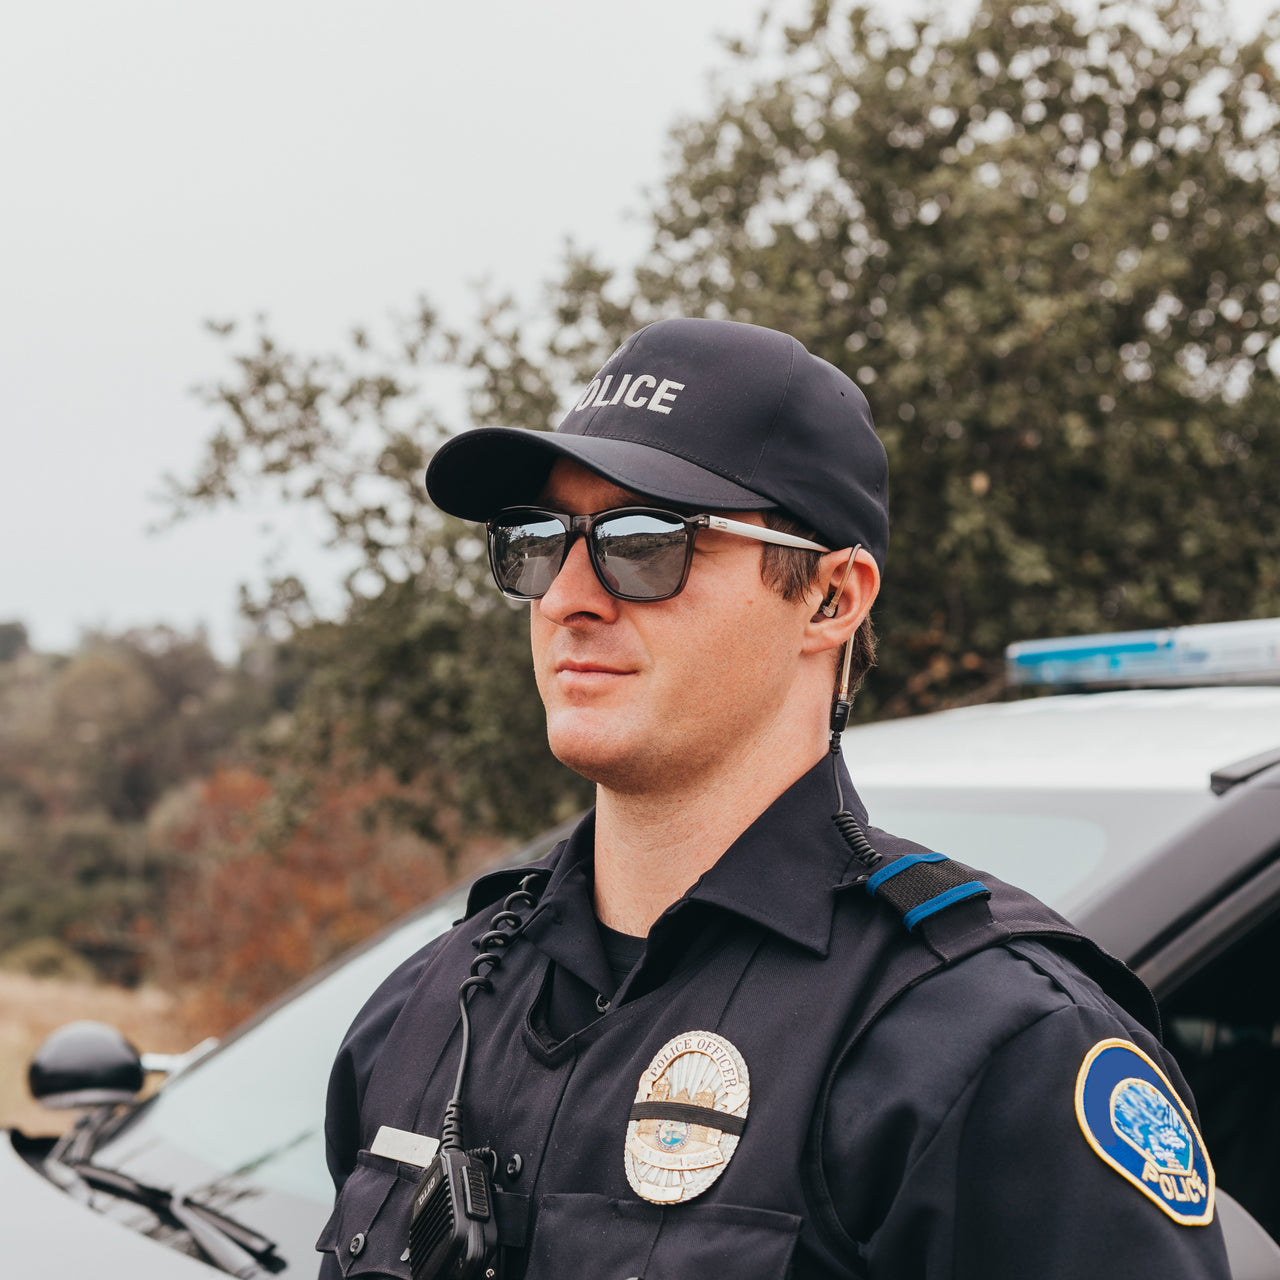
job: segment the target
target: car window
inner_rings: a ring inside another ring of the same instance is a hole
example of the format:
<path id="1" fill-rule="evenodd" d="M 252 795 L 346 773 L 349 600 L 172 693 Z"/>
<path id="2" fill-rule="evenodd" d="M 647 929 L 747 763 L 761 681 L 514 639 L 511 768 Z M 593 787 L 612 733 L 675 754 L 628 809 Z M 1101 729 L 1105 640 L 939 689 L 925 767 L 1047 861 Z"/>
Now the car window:
<path id="1" fill-rule="evenodd" d="M 1185 980 L 1161 1002 L 1168 1043 L 1178 1059 L 1199 1105 L 1201 1131 L 1215 1168 L 1219 1185 L 1236 1198 L 1274 1238 L 1280 1238 L 1280 1181 L 1275 1174 L 1275 1151 L 1280 1148 L 1280 986 L 1274 979 L 1280 968 L 1280 907 L 1273 903 L 1270 912 L 1226 949 Z"/>
<path id="2" fill-rule="evenodd" d="M 1129 872 L 1166 841 L 1212 808 L 1217 801 L 1206 781 L 1202 791 L 1041 788 L 918 788 L 869 785 L 858 788 L 874 825 L 1022 887 L 1068 917 L 1079 904 L 1105 890 L 1105 886 Z"/>

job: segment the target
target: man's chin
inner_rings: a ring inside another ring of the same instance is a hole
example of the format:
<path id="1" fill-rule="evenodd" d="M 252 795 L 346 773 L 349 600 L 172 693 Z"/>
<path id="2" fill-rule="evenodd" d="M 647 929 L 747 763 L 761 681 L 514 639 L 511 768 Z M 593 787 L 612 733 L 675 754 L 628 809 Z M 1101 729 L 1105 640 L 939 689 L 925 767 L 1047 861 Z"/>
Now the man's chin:
<path id="1" fill-rule="evenodd" d="M 628 757 L 625 752 L 614 749 L 607 749 L 576 736 L 562 741 L 559 737 L 550 739 L 552 753 L 563 764 L 589 781 L 609 786 L 626 767 Z"/>
<path id="2" fill-rule="evenodd" d="M 622 735 L 581 715 L 567 715 L 555 719 L 548 727 L 548 741 L 552 752 L 559 761 L 588 780 L 610 789 L 630 790 L 643 783 L 643 776 L 646 772 L 633 734 Z"/>

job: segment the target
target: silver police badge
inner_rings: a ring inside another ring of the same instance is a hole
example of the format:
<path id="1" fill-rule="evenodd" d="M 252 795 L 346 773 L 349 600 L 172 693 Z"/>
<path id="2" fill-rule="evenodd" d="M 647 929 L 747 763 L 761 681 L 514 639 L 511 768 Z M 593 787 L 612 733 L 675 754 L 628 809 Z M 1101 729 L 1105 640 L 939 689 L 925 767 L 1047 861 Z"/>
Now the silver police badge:
<path id="1" fill-rule="evenodd" d="M 662 1205 L 686 1202 L 704 1192 L 720 1176 L 737 1147 L 748 1111 L 750 1093 L 748 1068 L 738 1050 L 724 1037 L 704 1031 L 689 1031 L 667 1042 L 642 1074 L 628 1124 L 624 1156 L 627 1178 L 633 1190 L 645 1200 Z"/>

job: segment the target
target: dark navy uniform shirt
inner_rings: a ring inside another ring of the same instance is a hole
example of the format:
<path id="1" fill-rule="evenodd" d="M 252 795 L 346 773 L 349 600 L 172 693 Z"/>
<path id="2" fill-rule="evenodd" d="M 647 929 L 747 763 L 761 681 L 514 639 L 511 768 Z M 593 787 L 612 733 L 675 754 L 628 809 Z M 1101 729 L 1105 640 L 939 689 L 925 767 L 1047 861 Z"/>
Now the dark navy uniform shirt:
<path id="1" fill-rule="evenodd" d="M 866 875 L 830 822 L 833 798 L 825 760 L 774 803 L 651 930 L 638 964 L 617 988 L 592 910 L 592 818 L 540 865 L 547 871 L 539 906 L 493 976 L 494 990 L 473 998 L 471 1056 L 463 1110 L 465 1144 L 497 1151 L 505 1277 L 607 1280 L 861 1276 L 895 1280 L 1030 1280 L 1230 1276 L 1218 1224 L 1183 1225 L 1196 1180 L 1170 1181 L 1162 1205 L 1157 1171 L 1127 1177 L 1102 1156 L 1076 1099 L 1087 1061 L 1110 1041 L 1141 1051 L 1195 1110 L 1176 1066 L 1149 1028 L 1151 1005 L 1139 983 L 1032 898 L 985 876 L 993 896 L 960 904 L 913 931 L 865 890 Z M 438 1137 L 460 1050 L 456 993 L 494 911 L 528 868 L 478 881 L 464 922 L 393 972 L 354 1021 L 331 1077 L 325 1137 L 338 1203 L 318 1246 L 328 1251 L 321 1274 L 405 1276 L 409 1205 L 420 1170 L 368 1152 L 380 1124 Z M 705 1032 L 736 1050 L 749 1075 L 749 1100 L 738 1140 L 709 1187 L 687 1203 L 655 1203 L 630 1185 L 623 1156 L 637 1083 L 676 1036 Z M 871 842 L 889 860 L 918 849 L 872 827 Z M 1121 1085 L 1163 1103 L 1153 1087 L 1127 1079 Z"/>

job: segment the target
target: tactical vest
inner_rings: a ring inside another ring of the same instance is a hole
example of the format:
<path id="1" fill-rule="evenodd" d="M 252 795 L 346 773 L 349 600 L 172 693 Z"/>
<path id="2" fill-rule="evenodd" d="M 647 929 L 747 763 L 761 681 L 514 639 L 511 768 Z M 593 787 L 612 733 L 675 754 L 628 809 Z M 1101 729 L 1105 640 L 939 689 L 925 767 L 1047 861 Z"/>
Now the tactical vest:
<path id="1" fill-rule="evenodd" d="M 548 1043 L 532 1015 L 552 962 L 528 940 L 514 944 L 494 977 L 494 989 L 472 1003 L 473 1043 L 464 1101 L 466 1146 L 490 1145 L 498 1153 L 498 1221 L 504 1245 L 504 1279 L 551 1280 L 704 1279 L 709 1273 L 744 1280 L 861 1276 L 857 1246 L 843 1232 L 820 1173 L 820 1124 L 833 1077 L 874 1022 L 917 982 L 981 949 L 1015 938 L 1036 938 L 1064 952 L 1134 1016 L 1159 1033 L 1152 997 L 1132 974 L 1034 898 L 987 875 L 980 876 L 904 840 L 870 828 L 869 839 L 883 858 L 874 878 L 855 862 L 840 889 L 826 958 L 744 919 L 707 911 L 657 985 L 640 989 L 561 1043 Z M 368 1152 L 380 1124 L 438 1137 L 460 1052 L 457 993 L 496 903 L 529 871 L 525 868 L 484 877 L 473 890 L 466 921 L 437 946 L 390 1033 L 369 1084 L 362 1112 L 361 1152 L 319 1244 L 335 1252 L 344 1276 L 410 1276 L 406 1250 L 412 1193 L 422 1170 Z M 639 1079 L 668 1040 L 691 1031 L 711 1032 L 735 1045 L 750 1070 L 750 1103 L 740 1142 L 716 1182 L 691 1202 L 664 1206 L 637 1197 L 624 1172 L 623 1146 Z M 555 923 L 545 918 L 530 925 L 531 936 Z M 553 867 L 558 850 L 537 867 Z"/>

